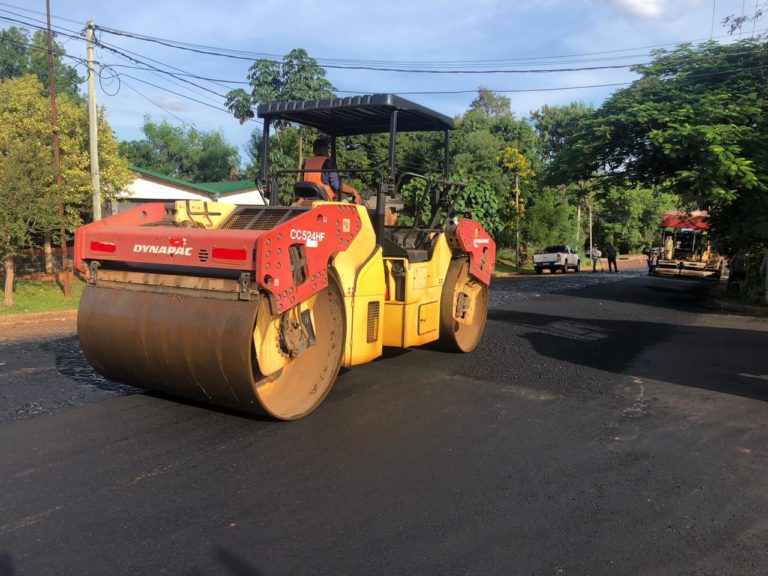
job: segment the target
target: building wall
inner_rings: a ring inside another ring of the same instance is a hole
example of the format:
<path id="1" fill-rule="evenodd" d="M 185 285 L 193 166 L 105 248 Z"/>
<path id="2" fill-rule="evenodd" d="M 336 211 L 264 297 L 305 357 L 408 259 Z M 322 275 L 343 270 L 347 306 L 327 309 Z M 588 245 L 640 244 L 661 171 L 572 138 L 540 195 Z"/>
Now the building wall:
<path id="1" fill-rule="evenodd" d="M 158 182 L 141 177 L 137 177 L 132 183 L 127 186 L 124 198 L 127 202 L 136 201 L 157 201 L 180 200 L 211 200 L 210 196 L 202 192 L 185 190 L 180 188 Z"/>
<path id="2" fill-rule="evenodd" d="M 264 205 L 265 202 L 259 190 L 249 190 L 241 192 L 220 195 L 219 202 L 230 203 L 241 205 Z"/>
<path id="3" fill-rule="evenodd" d="M 172 184 L 168 184 L 140 176 L 128 185 L 124 194 L 118 199 L 116 208 L 118 212 L 123 212 L 141 203 L 183 200 L 217 201 L 242 205 L 261 205 L 266 204 L 258 188 L 249 189 L 220 195 L 216 197 L 201 191 L 187 190 Z"/>

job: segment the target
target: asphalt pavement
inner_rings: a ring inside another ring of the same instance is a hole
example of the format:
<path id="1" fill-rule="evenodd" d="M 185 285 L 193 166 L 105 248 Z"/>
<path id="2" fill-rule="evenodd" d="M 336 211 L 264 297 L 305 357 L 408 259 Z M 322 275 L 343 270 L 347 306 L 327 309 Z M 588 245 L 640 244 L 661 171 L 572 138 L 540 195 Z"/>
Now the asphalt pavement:
<path id="1" fill-rule="evenodd" d="M 47 334 L 33 331 L 0 338 L 0 575 L 95 574 L 272 575 L 329 574 L 735 575 L 768 574 L 768 395 L 768 319 L 721 313 L 708 305 L 706 282 L 644 276 L 642 270 L 599 274 L 588 273 L 494 280 L 487 332 L 477 351 L 464 356 L 425 349 L 390 351 L 378 361 L 343 372 L 323 406 L 308 418 L 290 424 L 261 420 L 136 391 L 99 378 L 85 363 L 71 327 Z"/>

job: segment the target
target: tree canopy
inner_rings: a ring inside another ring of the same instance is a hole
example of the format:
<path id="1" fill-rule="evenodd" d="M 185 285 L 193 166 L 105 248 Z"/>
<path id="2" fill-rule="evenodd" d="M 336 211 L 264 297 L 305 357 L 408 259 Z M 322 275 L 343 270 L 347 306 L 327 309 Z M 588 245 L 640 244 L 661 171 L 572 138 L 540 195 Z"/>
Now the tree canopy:
<path id="1" fill-rule="evenodd" d="M 766 88 L 761 69 L 767 46 L 759 39 L 724 45 L 712 42 L 653 52 L 652 62 L 632 68 L 641 78 L 611 96 L 598 109 L 578 101 L 561 106 L 543 106 L 525 119 L 514 118 L 511 99 L 481 86 L 467 110 L 457 117 L 451 143 L 452 175 L 474 181 L 467 194 L 476 196 L 461 207 L 485 223 L 504 245 L 514 222 L 514 182 L 517 175 L 525 211 L 520 213 L 524 241 L 533 244 L 558 241 L 579 246 L 587 231 L 582 206 L 593 212 L 595 241 L 620 245 L 620 250 L 635 251 L 652 246 L 662 211 L 673 207 L 707 209 L 712 213 L 713 230 L 724 247 L 735 244 L 757 245 L 768 242 Z M 304 50 L 296 49 L 279 61 L 259 60 L 249 70 L 250 91 L 230 91 L 226 104 L 241 122 L 253 116 L 253 105 L 276 100 L 299 100 L 332 96 L 334 90 L 323 70 Z M 397 163 L 402 169 L 435 175 L 442 174 L 441 137 L 426 133 L 399 133 Z M 386 141 L 375 136 L 349 138 L 338 148 L 339 164 L 351 168 L 384 167 Z M 305 129 L 276 125 L 273 165 L 288 168 L 301 162 Z M 252 146 L 252 156 L 260 155 L 260 148 Z M 252 144 L 260 143 L 261 135 L 254 135 Z"/>
<path id="2" fill-rule="evenodd" d="M 34 74 L 42 85 L 44 94 L 49 95 L 49 74 L 47 40 L 46 32 L 37 31 L 30 37 L 29 31 L 23 28 L 10 27 L 0 31 L 0 80 L 22 76 L 26 74 Z M 68 95 L 72 99 L 79 100 L 83 97 L 79 94 L 79 84 L 85 80 L 78 75 L 76 68 L 63 62 L 66 52 L 60 44 L 54 41 L 53 45 L 54 65 L 54 76 L 57 93 Z"/>
<path id="3" fill-rule="evenodd" d="M 89 213 L 91 208 L 90 158 L 88 154 L 88 131 L 87 110 L 84 102 L 62 95 L 58 100 L 58 113 L 62 183 L 61 189 L 56 182 L 53 148 L 50 99 L 42 94 L 43 86 L 33 74 L 0 81 L 0 231 L 0 257 L 6 261 L 6 270 L 12 272 L 13 259 L 24 248 L 31 246 L 41 234 L 58 232 L 61 224 L 59 209 L 61 202 L 66 206 L 64 226 L 70 232 L 83 223 L 83 216 Z M 98 127 L 100 141 L 99 154 L 102 188 L 106 200 L 113 198 L 131 179 L 125 160 L 119 157 L 117 141 L 101 114 Z M 6 288 L 6 304 L 11 298 Z"/>
<path id="4" fill-rule="evenodd" d="M 120 152 L 132 165 L 160 172 L 169 176 L 181 178 L 194 182 L 206 182 L 227 180 L 239 166 L 239 153 L 236 147 L 227 143 L 220 131 L 200 132 L 194 129 L 175 126 L 165 121 L 157 123 L 146 115 L 142 129 L 145 138 L 140 140 L 126 141 L 120 143 Z"/>
<path id="5" fill-rule="evenodd" d="M 225 105 L 242 124 L 255 116 L 253 108 L 259 104 L 276 101 L 298 101 L 333 97 L 335 89 L 326 78 L 326 71 L 303 49 L 299 48 L 291 51 L 283 57 L 282 61 L 267 59 L 257 59 L 249 69 L 247 79 L 251 87 L 251 92 L 241 89 L 232 90 L 227 95 Z M 283 124 L 277 124 L 276 129 L 285 128 Z"/>
<path id="6" fill-rule="evenodd" d="M 626 183 L 653 186 L 676 193 L 689 206 L 711 210 L 717 230 L 750 243 L 768 241 L 768 177 L 767 86 L 762 75 L 762 62 L 766 55 L 766 45 L 754 39 L 726 45 L 709 42 L 695 47 L 686 44 L 672 51 L 656 50 L 653 62 L 633 68 L 643 76 L 627 88 L 617 91 L 595 114 L 582 134 L 581 142 L 590 168 L 601 173 L 614 184 Z"/>

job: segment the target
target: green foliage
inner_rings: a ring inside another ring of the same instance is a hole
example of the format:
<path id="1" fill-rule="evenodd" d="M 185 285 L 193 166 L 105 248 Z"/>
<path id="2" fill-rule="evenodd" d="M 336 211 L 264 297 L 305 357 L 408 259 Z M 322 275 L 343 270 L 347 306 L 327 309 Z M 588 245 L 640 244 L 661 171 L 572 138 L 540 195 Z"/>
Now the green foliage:
<path id="1" fill-rule="evenodd" d="M 568 201 L 566 194 L 561 190 L 550 188 L 545 188 L 531 198 L 533 199 L 526 209 L 527 215 L 525 219 L 521 221 L 521 231 L 528 247 L 528 252 L 539 250 L 548 245 L 564 243 L 570 245 L 575 249 L 580 248 L 575 246 L 576 228 L 576 209 Z"/>
<path id="2" fill-rule="evenodd" d="M 499 199 L 494 190 L 488 183 L 462 171 L 452 175 L 452 181 L 465 183 L 466 187 L 451 187 L 448 192 L 447 207 L 443 209 L 440 221 L 443 222 L 448 216 L 472 218 L 478 221 L 493 235 L 498 235 L 505 227 L 500 215 Z M 398 218 L 398 225 L 413 226 L 418 212 L 418 224 L 423 226 L 429 223 L 432 217 L 431 200 L 434 192 L 434 188 L 427 190 L 427 184 L 425 180 L 420 178 L 413 178 L 405 181 L 401 189 L 401 193 L 405 208 Z M 441 174 L 432 176 L 433 180 L 443 179 Z"/>
<path id="3" fill-rule="evenodd" d="M 572 145 L 577 134 L 582 130 L 585 119 L 589 118 L 594 112 L 594 108 L 581 102 L 577 102 L 562 106 L 553 106 L 545 105 L 539 110 L 532 112 L 531 117 L 535 128 L 541 140 L 541 153 L 543 161 L 548 163 L 563 153 Z"/>
<path id="4" fill-rule="evenodd" d="M 505 117 L 513 118 L 513 114 L 511 108 L 511 102 L 509 98 L 505 96 L 497 94 L 487 88 L 481 87 L 478 90 L 478 96 L 471 102 L 469 111 L 477 111 L 489 118 L 494 119 Z"/>
<path id="5" fill-rule="evenodd" d="M 37 233 L 58 231 L 61 222 L 58 205 L 63 201 L 67 208 L 65 227 L 69 232 L 82 223 L 82 216 L 91 210 L 91 188 L 90 159 L 88 151 L 88 118 L 85 104 L 62 95 L 58 100 L 58 113 L 62 186 L 60 190 L 56 184 L 54 168 L 50 100 L 42 94 L 42 86 L 33 75 L 0 82 L 0 205 L 2 212 L 0 229 L 7 232 L 4 238 L 0 238 L 0 253 L 12 255 L 31 244 Z M 116 140 L 101 114 L 99 122 L 101 181 L 105 199 L 113 198 L 131 179 L 125 160 L 119 157 Z"/>
<path id="6" fill-rule="evenodd" d="M 599 208 L 594 215 L 595 224 L 594 237 L 599 246 L 615 245 L 621 253 L 644 253 L 659 242 L 658 233 L 660 220 L 663 213 L 678 206 L 679 201 L 677 197 L 669 193 L 657 192 L 651 189 L 611 187 L 601 195 Z"/>
<path id="7" fill-rule="evenodd" d="M 179 126 L 174 126 L 165 121 L 157 123 L 146 115 L 142 129 L 145 136 L 143 140 L 120 142 L 120 152 L 128 159 L 130 163 L 139 167 L 158 171 L 169 176 L 181 178 L 194 182 L 204 182 L 221 181 L 230 178 L 233 169 L 239 167 L 239 154 L 236 147 L 227 143 L 219 131 L 201 132 Z"/>
<path id="8" fill-rule="evenodd" d="M 0 80 L 18 77 L 28 74 L 34 74 L 42 85 L 44 95 L 49 95 L 49 71 L 46 33 L 42 31 L 36 31 L 32 37 L 25 28 L 11 27 L 0 31 Z M 75 100 L 82 100 L 78 87 L 85 80 L 77 75 L 77 70 L 73 67 L 63 63 L 62 58 L 66 53 L 63 47 L 55 41 L 52 46 L 54 58 L 54 76 L 57 94 L 65 94 Z"/>
<path id="9" fill-rule="evenodd" d="M 541 158 L 544 166 L 541 170 L 544 182 L 551 185 L 561 185 L 570 186 L 579 182 L 585 182 L 591 178 L 593 168 L 585 157 L 579 138 L 583 131 L 587 120 L 594 114 L 594 109 L 580 102 L 576 102 L 565 106 L 545 106 L 531 115 L 536 131 L 540 139 Z"/>
<path id="10" fill-rule="evenodd" d="M 302 48 L 291 50 L 280 62 L 267 59 L 257 59 L 249 69 L 247 79 L 251 87 L 251 92 L 241 89 L 230 91 L 226 97 L 225 105 L 241 123 L 255 116 L 253 109 L 258 104 L 277 101 L 300 101 L 314 99 L 330 98 L 334 96 L 335 87 L 325 78 L 325 70 Z M 285 123 L 274 126 L 278 129 L 286 128 Z"/>
<path id="11" fill-rule="evenodd" d="M 698 46 L 684 45 L 673 51 L 657 50 L 652 63 L 634 68 L 643 77 L 627 88 L 616 92 L 590 120 L 580 143 L 588 159 L 585 165 L 604 171 L 606 178 L 617 184 L 628 182 L 646 187 L 657 186 L 678 194 L 684 203 L 711 211 L 719 235 L 739 234 L 746 244 L 768 241 L 768 211 L 763 209 L 768 188 L 767 152 L 768 148 L 768 90 L 762 74 L 762 63 L 766 56 L 766 45 L 753 39 L 728 45 L 709 42 Z"/>
<path id="12" fill-rule="evenodd" d="M 467 183 L 467 187 L 458 195 L 457 199 L 453 205 L 456 215 L 474 219 L 481 223 L 491 235 L 498 236 L 504 228 L 504 223 L 501 217 L 500 204 L 500 198 L 496 191 L 487 181 L 470 174 L 459 173 L 455 175 L 455 179 Z"/>
<path id="13" fill-rule="evenodd" d="M 280 62 L 268 59 L 259 59 L 250 67 L 247 76 L 251 89 L 250 93 L 243 89 L 236 89 L 226 94 L 225 105 L 242 124 L 255 116 L 253 108 L 260 104 L 277 101 L 300 101 L 335 97 L 335 88 L 325 77 L 327 72 L 303 49 L 299 48 L 289 52 Z M 303 163 L 305 143 L 315 132 L 301 126 L 298 130 L 298 145 L 293 166 L 297 168 Z M 278 134 L 290 127 L 290 122 L 278 121 L 273 126 Z M 287 157 L 291 154 L 283 148 L 281 141 L 276 138 L 282 157 Z"/>
<path id="14" fill-rule="evenodd" d="M 505 114 L 489 115 L 481 106 L 469 110 L 457 120 L 452 143 L 453 170 L 472 175 L 475 179 L 484 181 L 493 189 L 500 210 L 499 219 L 508 220 L 512 217 L 509 207 L 514 195 L 514 177 L 517 171 L 506 168 L 501 158 L 505 149 L 514 148 L 532 174 L 526 173 L 520 185 L 523 189 L 523 194 L 527 194 L 526 188 L 536 188 L 534 176 L 538 171 L 541 164 L 538 153 L 538 141 L 534 129 L 528 122 L 515 120 L 511 113 Z M 488 100 L 488 95 L 478 99 Z"/>
<path id="15" fill-rule="evenodd" d="M 0 81 L 0 231 L 0 257 L 15 256 L 24 248 L 31 246 L 36 232 L 53 229 L 58 221 L 57 205 L 61 198 L 54 187 L 55 181 L 52 158 L 52 127 L 50 123 L 50 108 L 45 98 L 41 94 L 41 86 L 32 75 Z"/>

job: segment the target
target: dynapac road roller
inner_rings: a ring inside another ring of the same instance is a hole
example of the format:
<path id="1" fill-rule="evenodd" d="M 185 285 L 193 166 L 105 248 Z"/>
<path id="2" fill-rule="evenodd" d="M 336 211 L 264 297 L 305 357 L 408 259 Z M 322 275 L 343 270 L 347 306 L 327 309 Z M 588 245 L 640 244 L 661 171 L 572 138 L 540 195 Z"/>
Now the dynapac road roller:
<path id="1" fill-rule="evenodd" d="M 88 279 L 78 313 L 78 331 L 82 350 L 95 369 L 110 380 L 185 398 L 288 420 L 304 417 L 318 407 L 330 390 L 341 366 L 349 367 L 379 358 L 384 346 L 413 347 L 436 341 L 449 350 L 469 352 L 479 344 L 486 323 L 489 285 L 495 262 L 495 242 L 478 222 L 453 215 L 452 204 L 463 185 L 448 181 L 448 145 L 452 119 L 392 94 L 381 94 L 349 98 L 264 104 L 256 111 L 264 123 L 261 175 L 269 175 L 269 129 L 278 120 L 312 127 L 329 136 L 333 157 L 338 136 L 389 132 L 389 161 L 376 194 L 364 203 L 328 200 L 327 190 L 305 175 L 291 178 L 294 200 L 287 206 L 277 206 L 279 173 L 268 176 L 269 206 L 242 206 L 196 201 L 145 204 L 80 228 L 75 236 L 76 268 Z M 395 148 L 398 131 L 443 131 L 445 146 L 443 180 L 395 171 Z M 384 225 L 403 182 L 421 177 L 430 205 L 431 222 L 412 226 Z"/>

